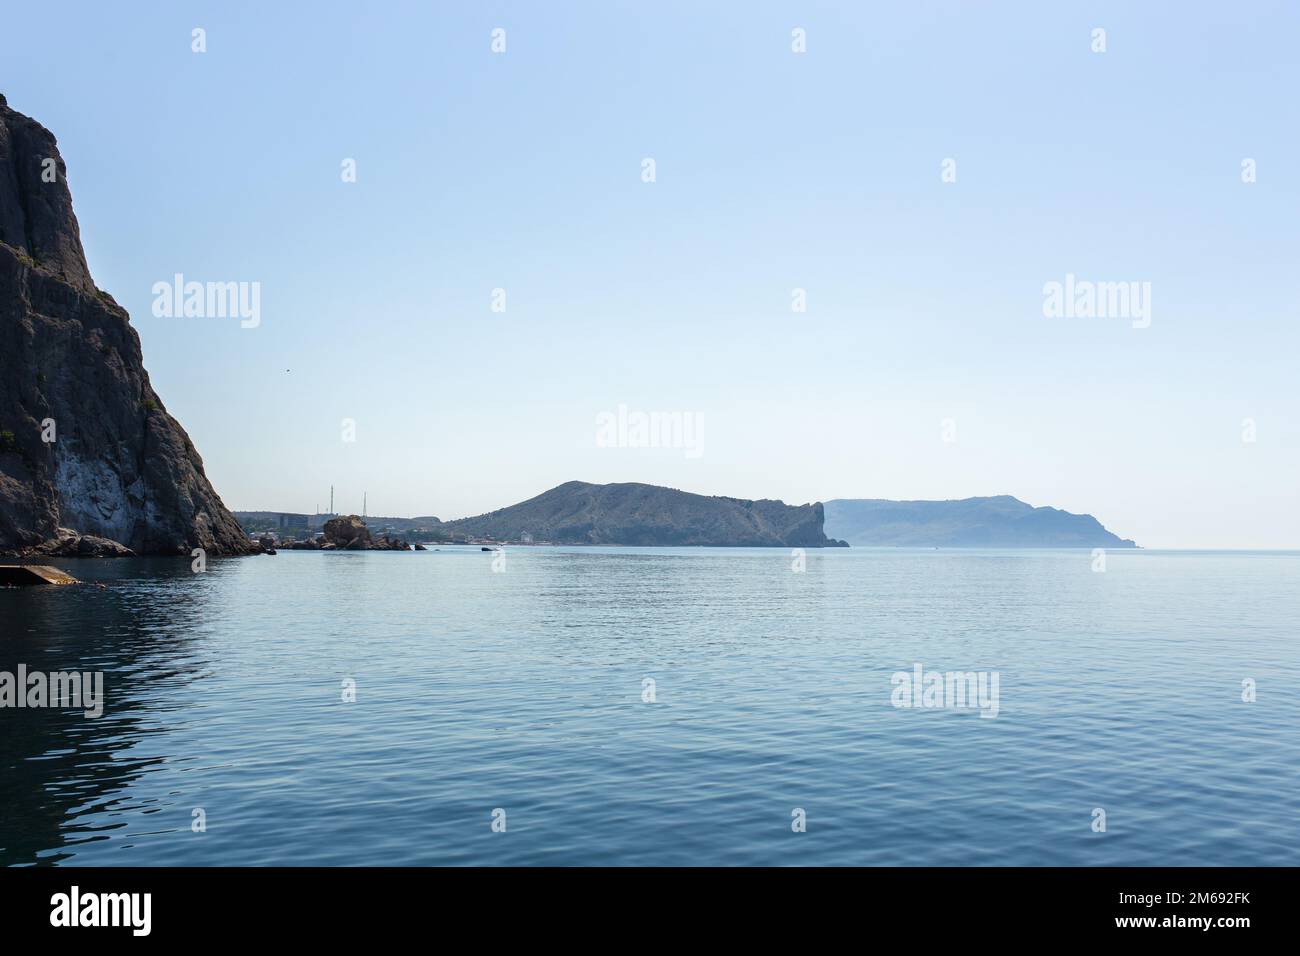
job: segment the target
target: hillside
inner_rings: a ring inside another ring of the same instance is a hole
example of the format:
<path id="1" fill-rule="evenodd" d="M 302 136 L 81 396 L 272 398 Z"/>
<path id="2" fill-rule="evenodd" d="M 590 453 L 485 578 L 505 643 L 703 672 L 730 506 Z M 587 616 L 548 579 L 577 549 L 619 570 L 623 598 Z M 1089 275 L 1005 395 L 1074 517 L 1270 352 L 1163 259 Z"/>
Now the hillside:
<path id="1" fill-rule="evenodd" d="M 527 534 L 533 541 L 550 543 L 661 546 L 755 546 L 820 547 L 841 544 L 827 539 L 823 531 L 823 508 L 820 503 L 791 506 L 778 501 L 705 496 L 647 484 L 629 483 L 597 485 L 572 480 L 527 501 L 486 514 L 443 523 L 439 530 L 504 541 L 522 541 Z"/>

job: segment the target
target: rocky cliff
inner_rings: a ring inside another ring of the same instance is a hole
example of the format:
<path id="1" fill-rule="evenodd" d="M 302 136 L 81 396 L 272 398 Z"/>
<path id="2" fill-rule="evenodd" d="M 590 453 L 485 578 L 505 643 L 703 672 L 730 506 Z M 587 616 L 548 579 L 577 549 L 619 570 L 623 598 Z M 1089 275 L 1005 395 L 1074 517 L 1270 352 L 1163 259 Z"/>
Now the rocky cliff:
<path id="1" fill-rule="evenodd" d="M 752 546 L 817 547 L 841 545 L 823 535 L 823 511 L 821 503 L 792 506 L 776 500 L 750 500 L 693 494 L 669 488 L 638 483 L 593 484 L 573 480 L 519 504 L 484 515 L 441 523 L 439 530 L 502 541 L 531 541 L 561 544 L 601 544 L 655 546 Z"/>
<path id="2" fill-rule="evenodd" d="M 139 340 L 126 312 L 94 284 L 85 259 L 62 158 L 51 133 L 35 121 L 10 109 L 0 94 L 0 554 L 180 553 L 199 546 L 214 554 L 241 554 L 255 551 L 204 475 L 202 460 L 179 423 L 167 413 L 143 366 Z"/>

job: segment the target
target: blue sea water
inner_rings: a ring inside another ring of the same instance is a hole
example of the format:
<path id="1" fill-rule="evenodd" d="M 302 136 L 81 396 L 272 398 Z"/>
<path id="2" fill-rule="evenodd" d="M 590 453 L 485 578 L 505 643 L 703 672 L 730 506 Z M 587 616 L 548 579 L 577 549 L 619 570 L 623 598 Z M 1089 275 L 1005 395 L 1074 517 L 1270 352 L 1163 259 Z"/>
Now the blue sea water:
<path id="1" fill-rule="evenodd" d="M 809 550 L 803 574 L 785 549 L 508 548 L 500 573 L 477 547 L 415 553 L 310 553 L 212 561 L 196 575 L 188 558 L 58 562 L 94 587 L 0 589 L 0 669 L 103 671 L 107 703 L 98 720 L 71 710 L 0 709 L 0 863 L 119 865 L 443 864 L 1300 865 L 1300 553 L 1110 551 L 1100 574 L 1089 551 Z M 989 720 L 970 708 L 895 708 L 892 674 L 925 670 L 998 672 L 998 716 Z M 796 807 L 806 814 L 806 833 L 791 829 Z M 1256 681 L 1256 700 L 1242 700 L 1245 679 Z M 344 680 L 355 680 L 356 701 L 344 702 Z M 1096 809 L 1105 810 L 1106 832 L 1093 831 Z M 505 833 L 492 830 L 496 810 L 504 811 Z M 201 807 L 207 831 L 191 829 Z"/>

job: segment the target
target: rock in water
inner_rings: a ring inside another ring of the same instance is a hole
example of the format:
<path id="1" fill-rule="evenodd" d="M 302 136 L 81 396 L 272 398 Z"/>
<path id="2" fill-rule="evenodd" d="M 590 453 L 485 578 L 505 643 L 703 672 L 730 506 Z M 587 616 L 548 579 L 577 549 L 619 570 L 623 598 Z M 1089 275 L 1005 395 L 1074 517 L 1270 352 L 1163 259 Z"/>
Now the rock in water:
<path id="1" fill-rule="evenodd" d="M 334 517 L 324 523 L 323 532 L 325 541 L 340 549 L 348 548 L 359 550 L 367 549 L 371 542 L 371 533 L 362 519 L 356 515 Z"/>
<path id="2" fill-rule="evenodd" d="M 0 565 L 0 586 L 25 586 L 51 584 L 76 584 L 81 582 L 59 569 L 48 566 L 25 565 L 21 566 Z"/>
<path id="3" fill-rule="evenodd" d="M 84 254 L 63 163 L 54 136 L 37 122 L 10 109 L 0 95 L 0 553 L 66 552 L 71 547 L 112 554 L 114 545 L 140 553 L 180 554 L 200 546 L 212 554 L 242 554 L 256 552 L 205 476 L 201 459 L 182 427 L 166 411 L 143 366 L 139 340 L 126 312 L 106 293 L 95 288 Z M 70 535 L 90 541 L 69 545 Z"/>
<path id="4" fill-rule="evenodd" d="M 362 518 L 356 515 L 336 517 L 325 522 L 323 527 L 324 543 L 322 550 L 331 548 L 341 550 L 398 550 L 405 551 L 410 549 L 406 541 L 385 536 L 375 539 Z"/>

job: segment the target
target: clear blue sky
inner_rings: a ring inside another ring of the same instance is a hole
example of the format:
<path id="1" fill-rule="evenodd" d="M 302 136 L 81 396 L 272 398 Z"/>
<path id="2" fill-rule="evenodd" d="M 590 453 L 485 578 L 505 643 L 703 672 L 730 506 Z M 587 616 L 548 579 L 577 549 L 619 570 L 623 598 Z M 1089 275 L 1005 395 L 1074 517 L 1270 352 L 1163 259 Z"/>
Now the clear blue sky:
<path id="1" fill-rule="evenodd" d="M 1110 529 L 1150 547 L 1300 547 L 1300 332 L 1299 12 L 1282 3 L 254 3 L 10 4 L 0 39 L 0 92 L 58 135 L 95 280 L 131 312 L 155 387 L 195 441 L 216 486 L 230 507 L 312 511 L 336 484 L 338 509 L 387 514 L 469 515 L 521 500 L 565 480 L 654 482 L 705 493 L 801 502 L 838 497 L 951 498 L 1001 493 L 1098 516 Z M 261 326 L 242 330 L 236 320 L 153 318 L 151 286 L 179 272 L 196 280 L 261 282 Z M 1042 286 L 1065 277 L 1152 283 L 1152 326 L 1135 330 L 1126 319 L 1044 318 Z M 595 446 L 595 416 L 624 404 L 635 410 L 688 411 L 704 417 L 704 453 Z M 807 54 L 790 52 L 792 28 L 807 30 Z M 492 28 L 507 29 L 507 53 L 490 52 Z M 192 28 L 206 29 L 208 53 L 191 53 Z M 358 183 L 341 182 L 342 159 L 357 159 Z M 492 288 L 507 289 L 507 312 L 489 310 Z M 808 312 L 790 311 L 793 288 L 807 289 Z M 642 158 L 657 160 L 657 183 L 641 182 Z M 941 161 L 957 160 L 957 183 L 941 183 Z M 1242 184 L 1241 161 L 1256 159 L 1258 182 Z M 341 419 L 356 419 L 356 443 L 341 442 Z M 1093 28 L 1106 29 L 1107 53 L 1091 52 Z M 1257 441 L 1242 442 L 1242 419 L 1256 420 Z M 944 418 L 956 421 L 956 443 L 940 440 Z"/>

